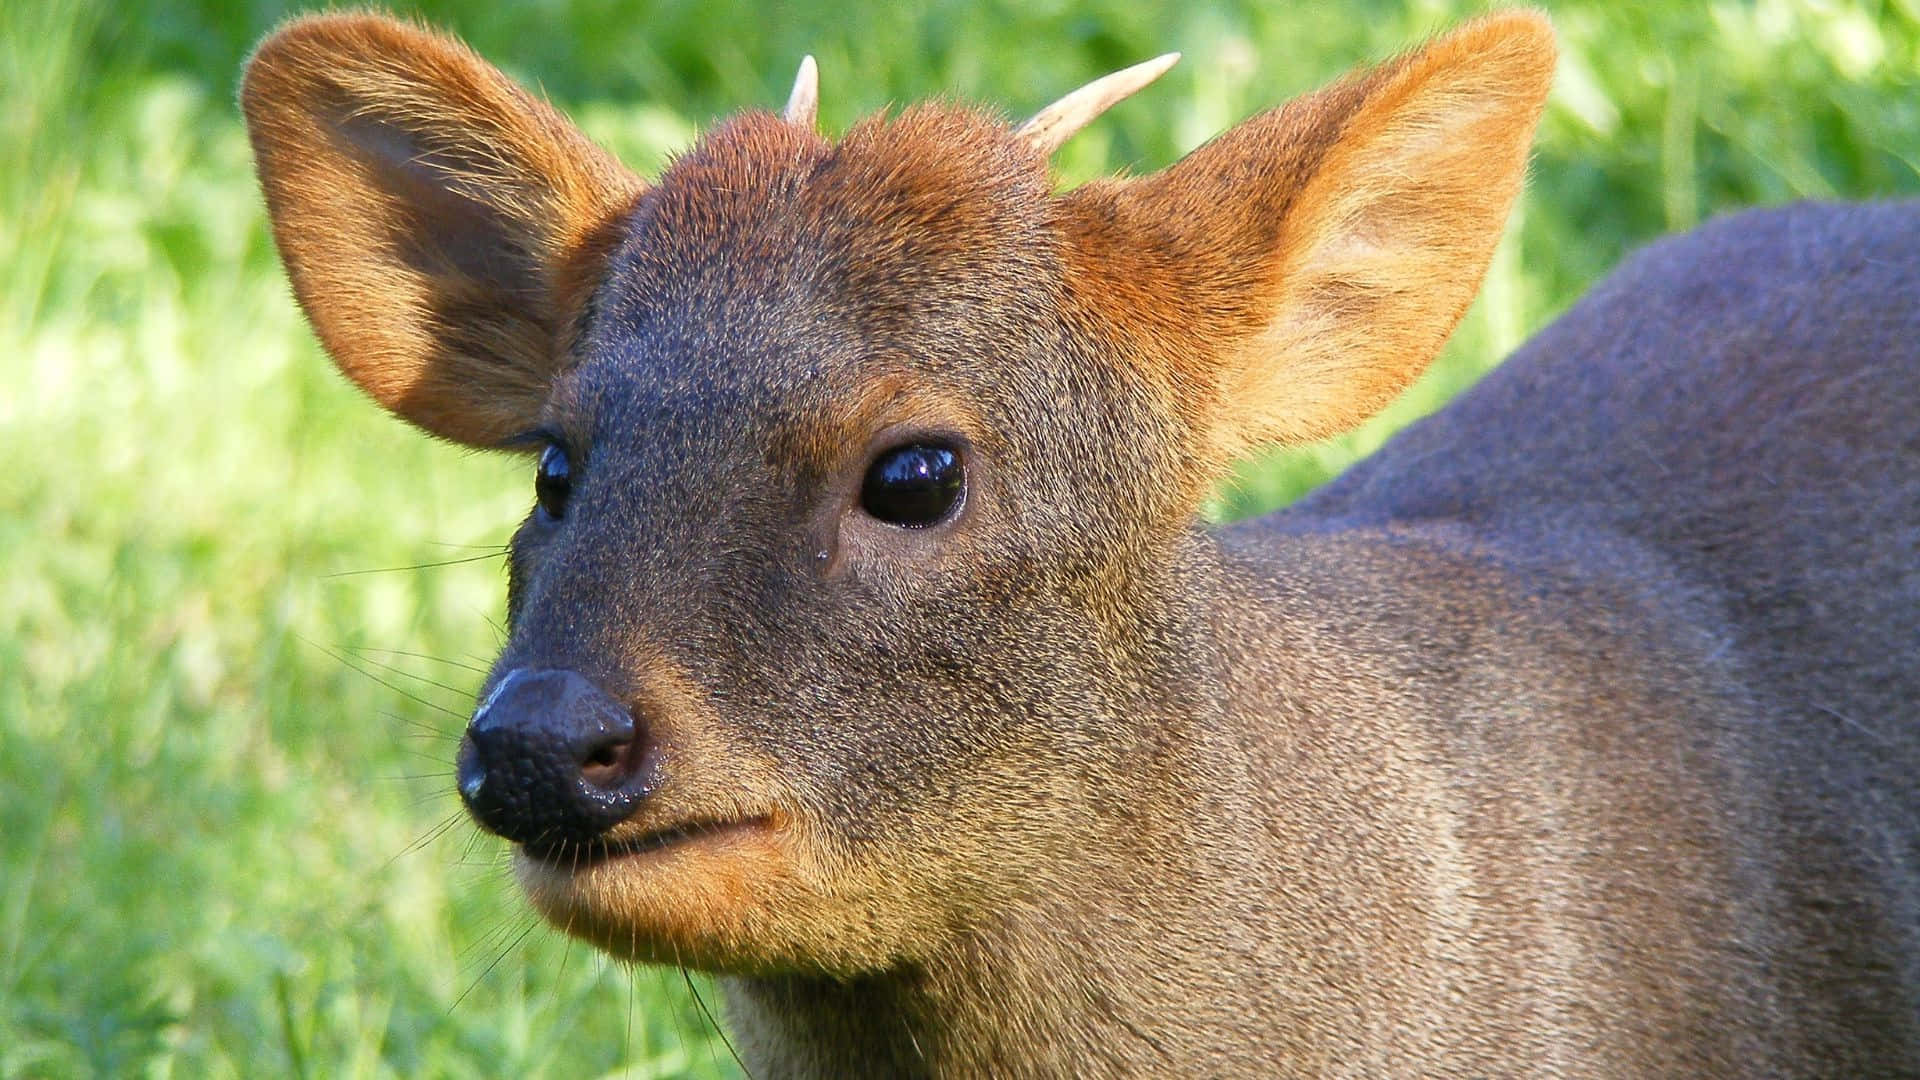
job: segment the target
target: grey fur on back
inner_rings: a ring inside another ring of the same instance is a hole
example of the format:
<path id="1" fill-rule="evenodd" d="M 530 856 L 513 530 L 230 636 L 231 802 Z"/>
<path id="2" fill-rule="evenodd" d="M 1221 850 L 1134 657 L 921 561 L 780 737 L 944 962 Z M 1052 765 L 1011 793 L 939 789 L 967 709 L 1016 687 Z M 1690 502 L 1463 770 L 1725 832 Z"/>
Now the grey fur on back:
<path id="1" fill-rule="evenodd" d="M 1610 617 L 1567 597 L 1617 594 L 1667 613 L 1640 632 L 1671 670 L 1650 687 L 1671 697 L 1676 724 L 1699 724 L 1711 769 L 1676 761 L 1674 786 L 1696 786 L 1742 863 L 1735 871 L 1757 894 L 1744 916 L 1759 920 L 1717 945 L 1757 1018 L 1771 1014 L 1779 1026 L 1755 1036 L 1775 1054 L 1875 1070 L 1920 1067 L 1920 744 L 1920 204 L 1803 206 L 1741 214 L 1647 248 L 1465 395 L 1290 511 L 1243 531 L 1294 538 L 1434 535 L 1438 549 L 1481 556 L 1523 582 L 1518 595 L 1573 621 Z M 1620 725 L 1621 714 L 1594 713 L 1593 726 Z M 1488 620 L 1513 620 L 1515 613 L 1487 607 Z M 1650 838 L 1672 823 L 1641 821 Z M 1687 716 L 1701 702 L 1720 716 Z M 1716 789 L 1741 777 L 1750 791 Z"/>

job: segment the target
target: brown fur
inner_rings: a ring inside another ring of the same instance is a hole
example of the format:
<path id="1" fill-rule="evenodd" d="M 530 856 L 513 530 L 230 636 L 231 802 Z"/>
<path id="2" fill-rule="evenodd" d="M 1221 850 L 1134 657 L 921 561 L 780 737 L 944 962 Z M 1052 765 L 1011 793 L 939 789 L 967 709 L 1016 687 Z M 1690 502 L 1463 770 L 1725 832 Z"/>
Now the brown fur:
<path id="1" fill-rule="evenodd" d="M 1141 350 L 1133 362 L 1164 376 L 1202 438 L 1209 482 L 1225 463 L 1264 442 L 1312 440 L 1345 431 L 1388 403 L 1425 368 L 1470 303 L 1524 174 L 1528 141 L 1550 82 L 1554 53 L 1550 29 L 1542 16 L 1513 13 L 1462 30 L 1435 45 L 1243 123 L 1166 171 L 1140 181 L 1091 183 L 1062 199 L 1074 292 L 1103 324 L 1126 328 Z"/>
<path id="2" fill-rule="evenodd" d="M 644 186 L 561 118 L 457 43 L 402 23 L 371 15 L 311 17 L 295 21 L 261 45 L 247 67 L 241 97 L 283 261 L 318 334 L 349 375 L 380 403 L 434 433 L 469 443 L 491 443 L 520 432 L 517 423 L 544 399 L 553 376 L 569 354 L 573 332 L 619 222 Z M 377 309 L 359 302 L 368 295 L 384 298 Z"/>
<path id="3" fill-rule="evenodd" d="M 635 844 L 683 827 L 691 837 L 611 859 L 518 856 L 526 891 L 553 923 L 625 958 L 692 964 L 724 975 L 737 1037 L 756 1075 L 1820 1075 L 1904 1072 L 1920 1054 L 1920 764 L 1914 724 L 1920 615 L 1919 211 L 1809 208 L 1729 222 L 1649 252 L 1466 397 L 1290 512 L 1217 532 L 1192 522 L 1196 501 L 1247 446 L 1341 431 L 1379 408 L 1430 360 L 1471 298 L 1519 185 L 1554 51 L 1542 17 L 1501 13 L 1232 130 L 1160 174 L 1053 195 L 1044 162 L 995 117 L 937 105 L 862 122 L 837 143 L 760 112 L 721 125 L 647 187 L 457 44 L 368 15 L 297 20 L 260 46 L 242 92 L 276 234 L 302 303 L 339 367 L 382 404 L 435 433 L 483 446 L 535 432 L 574 463 L 565 516 L 531 515 L 514 539 L 510 637 L 494 671 L 573 671 L 634 717 L 658 783 L 604 842 Z M 968 471 L 965 503 L 927 529 L 892 527 L 860 509 L 861 478 L 877 453 L 925 440 L 956 448 Z"/>

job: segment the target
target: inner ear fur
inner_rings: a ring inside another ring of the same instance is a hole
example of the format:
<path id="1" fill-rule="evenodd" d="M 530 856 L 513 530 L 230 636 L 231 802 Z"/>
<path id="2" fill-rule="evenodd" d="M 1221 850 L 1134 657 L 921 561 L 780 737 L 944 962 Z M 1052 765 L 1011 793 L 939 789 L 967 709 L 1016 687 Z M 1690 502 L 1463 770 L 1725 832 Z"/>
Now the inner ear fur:
<path id="1" fill-rule="evenodd" d="M 325 15 L 295 20 L 264 40 L 246 66 L 241 100 L 278 247 L 302 307 L 339 369 L 382 405 L 429 432 L 472 445 L 491 446 L 528 429 L 536 420 L 624 218 L 644 184 L 547 106 L 458 43 L 397 20 L 371 15 Z"/>
<path id="2" fill-rule="evenodd" d="M 1194 452 L 1209 484 L 1231 459 L 1264 442 L 1302 442 L 1347 430 L 1383 407 L 1424 369 L 1462 317 L 1481 281 L 1524 177 L 1530 139 L 1550 86 L 1555 50 L 1550 24 L 1540 13 L 1514 11 L 1483 18 L 1423 48 L 1243 123 L 1159 173 L 1135 180 L 1094 182 L 1061 197 L 1060 210 L 1067 241 L 1069 288 L 1080 306 L 1165 390 L 1194 435 Z"/>

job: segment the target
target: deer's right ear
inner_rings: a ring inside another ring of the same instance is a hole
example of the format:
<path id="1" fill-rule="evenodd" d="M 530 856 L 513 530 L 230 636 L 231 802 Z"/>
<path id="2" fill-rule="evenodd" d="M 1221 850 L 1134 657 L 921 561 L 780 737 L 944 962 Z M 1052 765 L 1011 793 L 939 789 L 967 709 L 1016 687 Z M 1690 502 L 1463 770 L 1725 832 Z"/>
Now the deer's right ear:
<path id="1" fill-rule="evenodd" d="M 1213 481 L 1228 460 L 1263 442 L 1315 440 L 1350 428 L 1392 400 L 1436 354 L 1475 294 L 1524 177 L 1530 138 L 1550 86 L 1555 51 L 1551 27 L 1537 12 L 1509 11 L 1482 18 L 1418 50 L 1243 123 L 1164 171 L 1134 180 L 1090 183 L 1062 198 L 1059 209 L 1069 243 L 1068 283 L 1087 311 L 1121 336 L 1141 369 L 1157 375 L 1191 430 L 1197 492 Z"/>
<path id="2" fill-rule="evenodd" d="M 393 19 L 364 15 L 327 15 L 296 20 L 263 41 L 247 65 L 240 96 L 277 243 L 298 298 L 324 345 L 342 371 L 383 406 L 435 435 L 478 446 L 495 445 L 535 423 L 621 225 L 645 185 L 558 115 L 458 43 Z"/>

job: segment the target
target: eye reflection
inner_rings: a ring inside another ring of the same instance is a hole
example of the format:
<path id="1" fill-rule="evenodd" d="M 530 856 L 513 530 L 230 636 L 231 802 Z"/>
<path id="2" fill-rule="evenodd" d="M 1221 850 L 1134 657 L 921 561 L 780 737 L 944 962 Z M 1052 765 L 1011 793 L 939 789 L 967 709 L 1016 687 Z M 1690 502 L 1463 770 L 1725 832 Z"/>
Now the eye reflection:
<path id="1" fill-rule="evenodd" d="M 881 453 L 868 468 L 861 492 L 861 507 L 875 519 L 904 528 L 926 528 L 947 518 L 959 501 L 964 489 L 964 471 L 958 453 L 950 447 L 934 444 L 909 444 Z"/>

